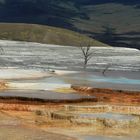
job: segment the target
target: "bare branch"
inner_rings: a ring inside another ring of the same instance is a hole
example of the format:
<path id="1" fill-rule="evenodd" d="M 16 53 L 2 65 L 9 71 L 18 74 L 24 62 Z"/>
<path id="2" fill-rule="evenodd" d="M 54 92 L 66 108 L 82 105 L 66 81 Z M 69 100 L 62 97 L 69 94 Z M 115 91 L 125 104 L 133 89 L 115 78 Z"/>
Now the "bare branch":
<path id="1" fill-rule="evenodd" d="M 3 47 L 0 47 L 0 53 L 1 55 L 4 54 L 4 50 Z"/>
<path id="2" fill-rule="evenodd" d="M 84 69 L 86 69 L 88 62 L 92 57 L 93 56 L 93 52 L 91 52 L 91 45 L 90 40 L 85 46 L 83 42 L 83 46 L 81 42 L 80 44 L 80 48 L 84 57 Z"/>
<path id="3" fill-rule="evenodd" d="M 108 64 L 102 72 L 102 73 L 105 77 L 106 70 L 107 72 L 109 68 L 110 68 L 111 64 Z"/>

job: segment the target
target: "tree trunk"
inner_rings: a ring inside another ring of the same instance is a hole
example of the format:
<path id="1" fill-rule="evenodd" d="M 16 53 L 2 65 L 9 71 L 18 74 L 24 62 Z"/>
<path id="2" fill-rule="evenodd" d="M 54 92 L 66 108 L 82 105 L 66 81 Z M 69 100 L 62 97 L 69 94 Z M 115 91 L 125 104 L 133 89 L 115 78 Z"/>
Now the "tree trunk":
<path id="1" fill-rule="evenodd" d="M 87 58 L 85 58 L 84 65 L 84 70 L 86 70 L 87 66 L 87 61 L 88 63 Z"/>

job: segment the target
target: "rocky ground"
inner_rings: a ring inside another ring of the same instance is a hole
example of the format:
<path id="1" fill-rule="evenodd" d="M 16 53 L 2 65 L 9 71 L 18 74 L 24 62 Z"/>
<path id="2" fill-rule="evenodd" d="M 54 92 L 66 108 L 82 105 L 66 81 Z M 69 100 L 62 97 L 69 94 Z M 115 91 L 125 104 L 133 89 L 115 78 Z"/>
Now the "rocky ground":
<path id="1" fill-rule="evenodd" d="M 56 139 L 59 137 L 60 140 L 75 140 L 73 139 L 88 140 L 92 139 L 99 140 L 107 140 L 105 139 L 114 140 L 139 140 L 140 136 L 139 135 L 140 126 L 129 128 L 110 128 L 106 128 L 98 126 L 96 128 L 93 126 L 89 125 L 80 125 L 72 124 L 68 121 L 58 120 L 54 120 L 50 119 L 49 114 L 46 112 L 51 112 L 61 110 L 65 104 L 47 104 L 49 103 L 43 104 L 32 104 L 28 103 L 24 104 L 14 103 L 4 103 L 3 105 L 5 108 L 1 108 L 0 117 L 0 129 L 2 133 L 0 133 L 0 139 L 15 140 L 23 140 L 27 139 L 38 140 L 50 139 L 51 140 Z M 88 104 L 93 105 L 95 104 L 91 102 L 89 103 L 79 103 L 74 105 L 81 105 Z M 2 107 L 2 102 L 0 105 Z"/>
<path id="2" fill-rule="evenodd" d="M 73 138 L 63 135 L 61 135 L 53 133 L 46 132 L 36 127 L 28 125 L 25 119 L 19 118 L 15 114 L 15 112 L 0 112 L 0 139 L 3 140 L 3 139 L 8 140 L 45 140 L 43 139 L 52 140 L 56 140 L 59 136 L 59 139 L 64 140 L 73 140 L 77 138 Z M 20 116 L 21 118 L 21 115 L 26 114 L 26 113 L 19 112 L 21 113 Z M 29 118 L 29 115 L 28 116 Z"/>
<path id="3" fill-rule="evenodd" d="M 137 49 L 115 48 L 92 48 L 93 57 L 89 63 L 87 71 L 91 73 L 79 72 L 83 66 L 81 51 L 79 48 L 62 46 L 38 44 L 38 43 L 17 42 L 11 41 L 0 41 L 1 52 L 0 61 L 0 65 L 1 69 L 0 74 L 1 79 L 0 84 L 0 139 L 13 140 L 45 140 L 43 139 L 52 140 L 72 140 L 76 139 L 85 140 L 89 140 L 93 139 L 98 140 L 139 140 L 140 138 L 139 132 L 140 128 L 139 126 L 124 129 L 118 128 L 91 127 L 83 125 L 73 124 L 69 121 L 51 119 L 52 112 L 62 111 L 65 105 L 79 105 L 84 106 L 105 105 L 127 105 L 140 107 L 139 84 L 140 57 L 140 53 Z M 102 76 L 102 69 L 109 65 L 109 70 L 116 70 L 114 71 L 108 71 Z M 88 88 L 89 84 L 92 88 Z M 125 89 L 129 89 L 128 93 Z M 66 102 L 68 98 L 70 102 Z M 82 100 L 84 96 L 86 99 Z M 67 70 L 73 70 L 71 71 L 65 71 Z"/>
<path id="4" fill-rule="evenodd" d="M 140 102 L 140 92 L 138 91 L 132 91 L 122 90 L 118 90 L 103 88 L 99 88 L 79 86 L 73 86 L 71 87 L 80 93 L 80 94 L 94 96 L 96 97 L 98 101 L 103 102 L 108 102 L 116 104 L 127 104 L 129 105 L 138 104 L 139 106 Z"/>

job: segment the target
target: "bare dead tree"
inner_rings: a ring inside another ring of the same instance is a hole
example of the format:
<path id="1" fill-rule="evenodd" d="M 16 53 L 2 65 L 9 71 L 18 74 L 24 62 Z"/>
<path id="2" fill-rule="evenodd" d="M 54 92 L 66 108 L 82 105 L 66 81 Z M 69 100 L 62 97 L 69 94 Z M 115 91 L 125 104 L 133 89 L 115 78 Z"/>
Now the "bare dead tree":
<path id="1" fill-rule="evenodd" d="M 6 54 L 5 53 L 5 52 L 2 46 L 0 46 L 0 55 Z M 1 60 L 1 64 L 5 66 L 7 65 Z"/>
<path id="2" fill-rule="evenodd" d="M 110 64 L 106 65 L 106 66 L 103 70 L 102 72 L 103 76 L 107 76 L 105 75 L 109 68 L 110 68 L 111 64 Z"/>
<path id="3" fill-rule="evenodd" d="M 0 55 L 4 54 L 4 50 L 3 47 L 0 46 Z"/>
<path id="4" fill-rule="evenodd" d="M 93 56 L 93 52 L 91 50 L 91 45 L 90 40 L 86 45 L 82 44 L 80 45 L 80 49 L 81 49 L 84 60 L 84 66 L 83 66 L 85 70 L 87 67 L 87 65 L 89 61 L 92 57 Z"/>

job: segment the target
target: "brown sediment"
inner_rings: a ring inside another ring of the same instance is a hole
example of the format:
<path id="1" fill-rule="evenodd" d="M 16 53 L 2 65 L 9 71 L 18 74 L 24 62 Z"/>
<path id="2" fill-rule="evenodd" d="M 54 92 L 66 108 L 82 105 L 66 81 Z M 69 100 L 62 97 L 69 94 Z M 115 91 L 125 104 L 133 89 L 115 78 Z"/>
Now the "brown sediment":
<path id="1" fill-rule="evenodd" d="M 72 88 L 77 91 L 81 94 L 86 95 L 95 96 L 98 100 L 99 101 L 107 102 L 118 103 L 136 104 L 140 104 L 140 91 L 134 91 L 118 90 L 113 89 L 97 88 L 92 87 L 78 86 L 74 86 L 73 84 Z"/>
<path id="2" fill-rule="evenodd" d="M 0 103 L 17 103 L 28 104 L 26 103 L 33 104 L 37 104 L 52 103 L 74 103 L 89 102 L 97 102 L 97 99 L 93 97 L 94 98 L 88 98 L 84 97 L 86 98 L 72 99 L 44 99 L 34 98 L 24 97 L 20 97 L 16 96 L 18 97 L 10 96 L 12 97 L 8 96 L 0 96 Z"/>
<path id="3" fill-rule="evenodd" d="M 83 104 L 84 102 L 89 103 L 86 101 L 88 100 L 83 101 L 85 100 L 82 101 L 81 99 L 81 102 L 77 101 L 66 103 L 68 102 L 42 102 L 35 100 L 29 100 L 31 99 L 26 100 L 10 99 L 6 99 L 6 97 L 3 101 L 3 99 L 0 99 L 0 112 L 1 110 L 5 111 L 3 110 L 8 111 L 17 111 L 19 112 L 24 111 L 29 112 L 33 112 L 37 110 L 43 110 L 52 111 L 56 111 L 60 110 L 64 108 L 64 105 L 66 105 L 70 103 L 71 105 L 78 104 Z M 94 100 L 92 100 L 91 103 L 96 103 L 92 101 Z"/>
<path id="4" fill-rule="evenodd" d="M 4 81 L 0 81 L 0 90 L 3 90 L 8 89 L 8 84 Z"/>
<path id="5" fill-rule="evenodd" d="M 0 113 L 4 114 L 11 117 L 12 118 L 18 118 L 22 123 L 24 125 L 28 128 L 33 128 L 31 129 L 38 128 L 41 130 L 49 132 L 53 132 L 56 131 L 56 133 L 64 134 L 69 136 L 70 134 L 72 137 L 71 130 L 76 133 L 80 133 L 82 131 L 87 134 L 91 132 L 91 134 L 95 133 L 95 134 L 99 133 L 100 134 L 106 132 L 104 133 L 108 133 L 111 135 L 117 135 L 121 133 L 122 134 L 123 133 L 128 135 L 130 133 L 130 129 L 133 130 L 133 129 L 138 127 L 139 126 L 129 127 L 131 128 L 125 127 L 125 131 L 121 127 L 117 128 L 114 129 L 114 127 L 110 129 L 110 127 L 103 128 L 105 127 L 102 125 L 97 126 L 83 123 L 83 122 L 79 124 L 79 121 L 75 120 L 76 121 L 75 123 L 73 119 L 73 123 L 72 123 L 69 121 L 61 119 L 51 119 L 49 115 L 47 114 L 51 114 L 54 112 L 63 111 L 64 107 L 64 105 L 68 105 L 70 104 L 58 103 L 54 103 L 34 104 L 16 104 L 0 103 Z M 112 106 L 113 111 L 116 110 L 115 112 L 117 112 L 118 109 L 120 113 L 120 108 L 123 112 L 124 113 L 128 113 L 123 109 L 126 108 L 131 108 L 130 111 L 134 111 L 134 107 L 128 106 Z M 94 112 L 94 107 L 100 107 L 97 109 L 102 109 L 103 105 L 99 106 L 81 106 L 82 110 L 84 109 L 84 111 L 89 111 L 89 107 L 90 109 L 91 107 Z M 73 107 L 79 110 L 80 108 L 74 105 Z M 138 108 L 135 108 L 135 110 L 139 111 Z M 37 112 L 37 111 L 41 112 L 41 114 Z M 110 104 L 108 107 L 110 108 Z M 66 133 L 67 131 L 68 133 L 68 134 Z"/>
<path id="6" fill-rule="evenodd" d="M 26 104 L 24 103 L 20 103 L 14 102 L 16 103 L 12 102 L 14 103 L 0 103 L 0 110 L 3 110 L 7 111 L 5 110 L 9 111 L 7 110 L 12 111 L 22 111 L 33 112 L 37 110 L 45 110 L 50 111 L 48 110 L 52 111 L 55 111 L 61 109 L 63 106 L 63 104 L 49 103 L 43 104 L 35 103 L 37 104 L 32 104 L 28 102 Z"/>

